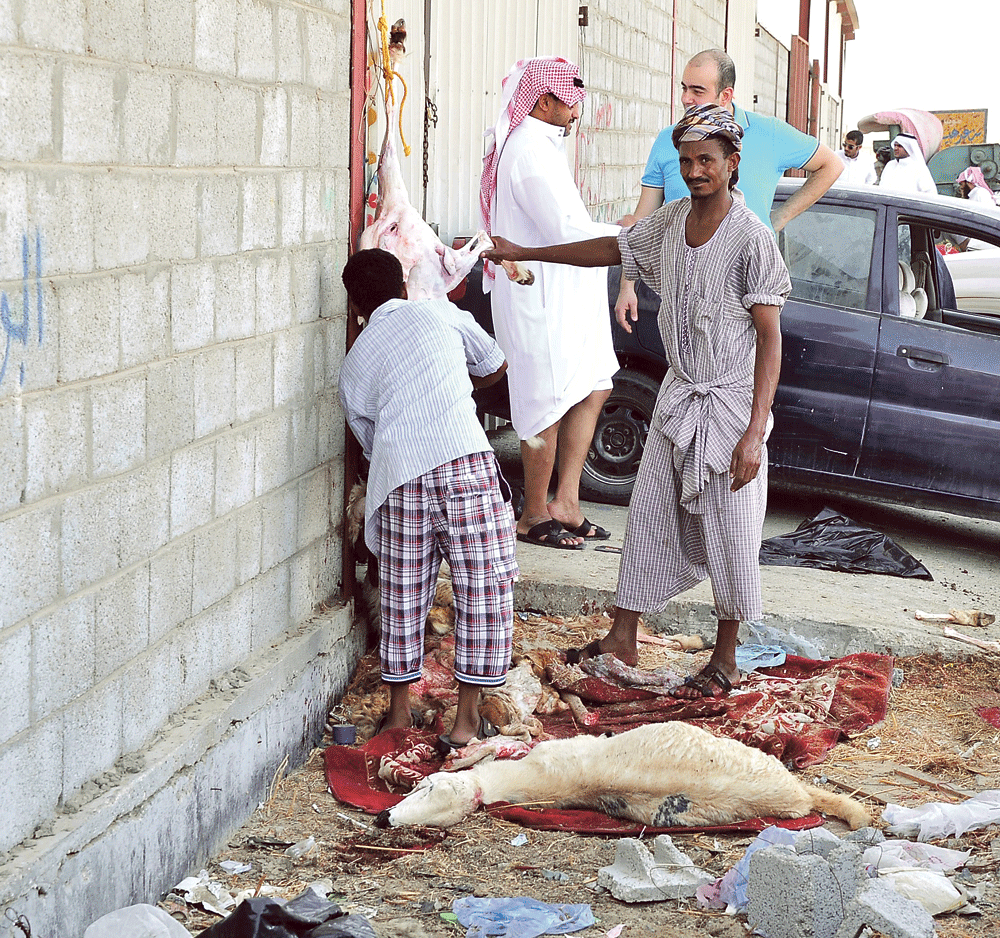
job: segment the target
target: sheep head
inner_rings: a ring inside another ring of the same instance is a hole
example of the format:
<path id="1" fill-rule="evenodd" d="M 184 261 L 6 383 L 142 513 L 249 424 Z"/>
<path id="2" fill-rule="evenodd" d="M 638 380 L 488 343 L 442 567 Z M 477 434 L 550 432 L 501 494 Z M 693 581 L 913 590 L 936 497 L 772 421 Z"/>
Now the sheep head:
<path id="1" fill-rule="evenodd" d="M 459 822 L 476 810 L 482 804 L 482 794 L 473 772 L 450 773 L 438 772 L 426 777 L 397 805 L 380 813 L 375 820 L 376 827 L 383 828 L 409 825 L 432 826 L 447 828 Z"/>

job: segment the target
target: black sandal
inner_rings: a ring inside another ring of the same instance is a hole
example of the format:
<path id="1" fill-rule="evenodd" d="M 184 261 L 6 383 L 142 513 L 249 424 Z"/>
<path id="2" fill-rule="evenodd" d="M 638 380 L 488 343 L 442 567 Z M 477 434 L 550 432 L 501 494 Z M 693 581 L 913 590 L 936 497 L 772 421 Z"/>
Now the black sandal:
<path id="1" fill-rule="evenodd" d="M 444 759 L 453 751 L 461 749 L 470 744 L 472 740 L 461 743 L 453 742 L 449 733 L 438 736 L 435 745 L 435 749 Z M 473 739 L 484 740 L 491 737 L 499 735 L 499 729 L 490 721 L 484 717 L 480 716 L 479 728 Z"/>
<path id="2" fill-rule="evenodd" d="M 732 691 L 734 686 L 731 680 L 715 665 L 710 663 L 705 665 L 697 674 L 687 677 L 681 686 L 694 688 L 703 698 L 716 699 L 726 696 Z M 721 690 L 722 694 L 716 694 L 711 691 L 713 685 Z M 672 693 L 675 699 L 692 699 L 690 698 L 678 698 Z"/>

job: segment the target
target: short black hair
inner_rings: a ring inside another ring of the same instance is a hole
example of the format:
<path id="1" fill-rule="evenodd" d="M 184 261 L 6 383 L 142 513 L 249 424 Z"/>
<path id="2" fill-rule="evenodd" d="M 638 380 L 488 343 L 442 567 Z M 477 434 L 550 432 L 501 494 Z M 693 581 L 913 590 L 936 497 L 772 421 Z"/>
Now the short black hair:
<path id="1" fill-rule="evenodd" d="M 342 279 L 350 299 L 364 316 L 368 316 L 381 305 L 391 299 L 401 298 L 404 293 L 404 279 L 401 263 L 393 254 L 378 248 L 359 251 L 349 258 L 342 273 Z"/>
<path id="2" fill-rule="evenodd" d="M 850 140 L 856 143 L 860 146 L 864 140 L 863 134 L 858 130 L 851 130 L 845 135 L 846 139 Z"/>
<path id="3" fill-rule="evenodd" d="M 725 158 L 739 152 L 739 150 L 728 135 L 720 132 L 711 134 L 703 139 L 706 140 L 713 140 L 720 143 Z M 735 188 L 739 180 L 738 165 L 734 170 L 730 178 L 728 186 L 729 190 Z M 680 142 L 679 138 L 683 132 L 683 128 L 675 128 L 672 136 L 675 147 L 679 150 Z"/>

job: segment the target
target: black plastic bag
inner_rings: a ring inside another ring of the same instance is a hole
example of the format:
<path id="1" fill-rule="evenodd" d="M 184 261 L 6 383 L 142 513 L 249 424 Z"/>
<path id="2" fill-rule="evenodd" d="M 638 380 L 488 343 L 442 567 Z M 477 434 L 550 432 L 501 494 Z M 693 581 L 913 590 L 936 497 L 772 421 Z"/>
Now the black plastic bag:
<path id="1" fill-rule="evenodd" d="M 853 573 L 874 573 L 929 580 L 934 580 L 929 571 L 918 561 L 884 534 L 858 525 L 848 517 L 827 507 L 812 519 L 803 523 L 792 533 L 766 539 L 762 542 L 759 557 L 761 565 L 797 566 L 827 569 Z"/>
<path id="2" fill-rule="evenodd" d="M 361 915 L 345 915 L 337 904 L 328 901 L 314 890 L 309 888 L 289 902 L 280 902 L 272 898 L 256 897 L 246 899 L 226 918 L 201 932 L 197 938 L 375 938 L 375 933 L 369 922 Z"/>

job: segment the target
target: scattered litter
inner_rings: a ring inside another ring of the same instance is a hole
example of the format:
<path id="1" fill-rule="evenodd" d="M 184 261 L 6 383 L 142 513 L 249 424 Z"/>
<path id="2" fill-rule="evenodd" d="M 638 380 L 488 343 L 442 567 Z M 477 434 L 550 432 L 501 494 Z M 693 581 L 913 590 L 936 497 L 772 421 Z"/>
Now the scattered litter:
<path id="1" fill-rule="evenodd" d="M 147 904 L 138 904 L 129 907 L 118 909 L 103 916 L 86 928 L 84 938 L 152 938 L 192 938 L 187 929 L 163 910 Z"/>
<path id="2" fill-rule="evenodd" d="M 370 831 L 370 825 L 349 816 L 341 812 L 337 812 L 337 817 L 349 823 L 355 827 L 362 830 Z"/>
<path id="3" fill-rule="evenodd" d="M 863 862 L 867 870 L 877 870 L 880 874 L 894 868 L 916 868 L 942 872 L 954 871 L 965 865 L 971 855 L 971 851 L 961 851 L 944 848 L 926 843 L 916 843 L 906 840 L 885 840 L 866 849 L 863 856 Z"/>
<path id="4" fill-rule="evenodd" d="M 945 626 L 942 632 L 944 636 L 968 643 L 987 651 L 998 654 L 1000 654 L 1000 642 L 989 642 L 965 635 Z"/>
<path id="5" fill-rule="evenodd" d="M 748 638 L 750 642 L 760 645 L 773 646 L 781 649 L 787 653 L 819 661 L 828 660 L 828 656 L 823 654 L 817 646 L 807 639 L 799 635 L 793 630 L 780 630 L 766 624 L 761 620 L 753 620 L 746 623 L 748 631 Z"/>
<path id="6" fill-rule="evenodd" d="M 970 627 L 985 627 L 993 624 L 996 620 L 995 615 L 977 610 L 960 610 L 952 609 L 947 613 L 928 613 L 917 609 L 914 616 L 917 620 L 949 622 Z"/>
<path id="7" fill-rule="evenodd" d="M 516 847 L 523 846 L 529 842 L 527 836 L 523 831 L 515 837 L 510 841 L 510 845 Z"/>
<path id="8" fill-rule="evenodd" d="M 607 932 L 604 938 L 619 938 L 619 937 L 624 929 L 624 924 L 620 924 L 615 926 Z"/>
<path id="9" fill-rule="evenodd" d="M 187 877 L 174 887 L 175 892 L 182 896 L 188 904 L 199 905 L 203 908 L 220 916 L 225 916 L 229 910 L 235 905 L 235 900 L 229 891 L 219 883 L 211 881 L 207 870 L 201 870 L 198 876 Z"/>
<path id="10" fill-rule="evenodd" d="M 880 880 L 886 881 L 902 896 L 918 903 L 931 915 L 935 916 L 958 909 L 966 903 L 966 899 L 943 872 L 921 869 L 892 868 L 880 876 Z"/>
<path id="11" fill-rule="evenodd" d="M 220 868 L 227 873 L 233 875 L 245 873 L 252 870 L 252 864 L 233 860 L 224 860 L 219 863 Z"/>
<path id="12" fill-rule="evenodd" d="M 543 869 L 541 872 L 543 877 L 547 880 L 555 882 L 569 882 L 569 875 L 562 871 L 550 869 Z"/>
<path id="13" fill-rule="evenodd" d="M 881 737 L 877 736 L 874 736 L 867 740 L 866 747 L 871 751 L 875 751 L 880 747 L 881 743 Z"/>
<path id="14" fill-rule="evenodd" d="M 750 859 L 758 850 L 778 845 L 794 846 L 796 838 L 794 832 L 772 826 L 761 832 L 747 848 L 742 858 L 723 877 L 697 890 L 696 896 L 701 907 L 711 909 L 724 909 L 741 912 L 745 912 L 748 906 L 747 885 Z"/>
<path id="15" fill-rule="evenodd" d="M 965 832 L 989 825 L 1000 821 L 1000 790 L 993 789 L 981 793 L 959 804 L 933 802 L 913 809 L 889 803 L 881 816 L 888 825 L 891 833 L 905 837 L 915 837 L 922 842 L 949 836 L 961 837 Z"/>
<path id="16" fill-rule="evenodd" d="M 288 847 L 284 852 L 285 855 L 295 860 L 300 859 L 310 854 L 316 848 L 316 840 L 311 834 L 310 836 Z"/>
<path id="17" fill-rule="evenodd" d="M 780 645 L 763 645 L 751 643 L 746 643 L 738 646 L 736 650 L 736 661 L 738 669 L 744 673 L 766 668 L 777 667 L 785 663 L 786 659 L 786 653 Z"/>
<path id="18" fill-rule="evenodd" d="M 564 934 L 581 930 L 596 923 L 589 904 L 549 904 L 528 897 L 506 898 L 491 898 L 463 897 L 454 901 L 452 908 L 459 922 L 468 928 L 467 936 L 490 935 L 530 938 L 548 933 Z"/>

